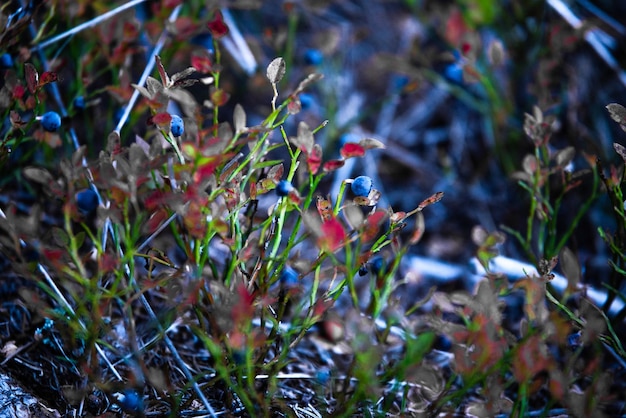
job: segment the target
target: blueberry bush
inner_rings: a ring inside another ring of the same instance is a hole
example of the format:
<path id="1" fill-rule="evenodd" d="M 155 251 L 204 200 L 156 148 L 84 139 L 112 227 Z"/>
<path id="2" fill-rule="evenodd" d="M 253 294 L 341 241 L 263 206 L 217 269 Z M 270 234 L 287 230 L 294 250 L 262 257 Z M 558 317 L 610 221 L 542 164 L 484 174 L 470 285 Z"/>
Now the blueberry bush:
<path id="1" fill-rule="evenodd" d="M 616 416 L 622 414 L 626 355 L 624 348 L 626 215 L 622 188 L 626 151 L 616 137 L 626 124 L 626 109 L 617 102 L 599 107 L 610 144 L 568 141 L 567 133 L 588 123 L 555 104 L 569 98 L 562 66 L 567 59 L 578 59 L 584 36 L 566 27 L 556 11 L 539 21 L 544 1 L 497 5 L 470 1 L 298 2 L 134 0 L 126 3 L 54 1 L 9 2 L 0 7 L 0 254 L 0 337 L 1 369 L 42 399 L 30 412 L 60 416 L 557 416 Z M 605 257 L 603 276 L 594 278 L 586 260 Z M 515 63 L 524 59 L 537 68 L 518 68 Z M 457 260 L 474 260 L 474 271 Z"/>

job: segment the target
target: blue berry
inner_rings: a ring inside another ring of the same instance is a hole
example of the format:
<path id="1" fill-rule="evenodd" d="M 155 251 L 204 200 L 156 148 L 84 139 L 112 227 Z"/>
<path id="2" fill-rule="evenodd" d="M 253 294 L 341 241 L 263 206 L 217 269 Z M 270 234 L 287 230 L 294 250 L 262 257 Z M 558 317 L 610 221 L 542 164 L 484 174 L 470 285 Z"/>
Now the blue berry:
<path id="1" fill-rule="evenodd" d="M 463 84 L 463 68 L 461 64 L 454 62 L 446 66 L 444 70 L 444 74 L 445 78 L 454 83 Z"/>
<path id="2" fill-rule="evenodd" d="M 77 206 L 80 213 L 84 215 L 87 215 L 91 213 L 97 208 L 98 204 L 98 199 L 97 195 L 93 190 L 89 188 L 78 192 L 75 197 Z"/>
<path id="3" fill-rule="evenodd" d="M 44 114 L 41 118 L 41 124 L 44 130 L 51 132 L 57 131 L 61 125 L 61 118 L 59 114 L 53 111 L 49 111 Z"/>
<path id="4" fill-rule="evenodd" d="M 379 257 L 375 257 L 370 263 L 370 266 L 372 273 L 378 276 L 385 273 L 386 265 L 385 261 L 382 257 L 378 256 Z"/>
<path id="5" fill-rule="evenodd" d="M 321 369 L 316 372 L 316 379 L 319 384 L 324 385 L 330 380 L 331 375 L 329 370 L 325 368 Z"/>
<path id="6" fill-rule="evenodd" d="M 307 51 L 306 49 L 304 56 L 304 60 L 307 65 L 312 65 L 317 66 L 323 63 L 323 57 L 324 59 L 322 52 L 316 49 L 308 49 Z"/>
<path id="7" fill-rule="evenodd" d="M 118 400 L 119 405 L 125 412 L 130 413 L 136 413 L 140 412 L 144 410 L 143 399 L 136 390 L 127 389 L 120 396 Z"/>
<path id="8" fill-rule="evenodd" d="M 83 96 L 78 96 L 74 99 L 73 104 L 76 109 L 84 109 L 85 107 L 85 100 Z"/>
<path id="9" fill-rule="evenodd" d="M 360 275 L 358 276 L 363 276 L 367 274 L 368 271 L 366 266 L 364 265 L 362 265 L 359 269 L 358 274 Z"/>
<path id="10" fill-rule="evenodd" d="M 280 276 L 280 280 L 281 284 L 286 288 L 295 288 L 298 284 L 298 274 L 293 268 L 289 266 L 285 266 Z"/>
<path id="11" fill-rule="evenodd" d="M 184 131 L 184 123 L 181 117 L 177 115 L 172 115 L 171 123 L 170 124 L 170 128 L 173 136 L 175 137 L 179 137 L 183 135 Z"/>
<path id="12" fill-rule="evenodd" d="M 312 95 L 307 93 L 301 93 L 299 96 L 300 101 L 302 109 L 305 110 L 311 108 L 314 102 L 314 99 Z"/>
<path id="13" fill-rule="evenodd" d="M 367 197 L 372 189 L 372 181 L 370 177 L 366 176 L 359 176 L 351 183 L 351 189 L 354 195 L 361 197 Z"/>
<path id="14" fill-rule="evenodd" d="M 0 68 L 4 69 L 8 69 L 13 67 L 14 66 L 14 62 L 12 57 L 9 53 L 5 53 L 0 56 Z"/>
<path id="15" fill-rule="evenodd" d="M 409 80 L 407 76 L 403 75 L 396 74 L 392 76 L 392 83 L 393 87 L 397 90 L 401 90 L 407 85 Z"/>
<path id="16" fill-rule="evenodd" d="M 278 196 L 283 197 L 287 196 L 294 188 L 291 182 L 290 182 L 286 180 L 282 180 L 277 184 L 276 188 L 276 192 Z"/>

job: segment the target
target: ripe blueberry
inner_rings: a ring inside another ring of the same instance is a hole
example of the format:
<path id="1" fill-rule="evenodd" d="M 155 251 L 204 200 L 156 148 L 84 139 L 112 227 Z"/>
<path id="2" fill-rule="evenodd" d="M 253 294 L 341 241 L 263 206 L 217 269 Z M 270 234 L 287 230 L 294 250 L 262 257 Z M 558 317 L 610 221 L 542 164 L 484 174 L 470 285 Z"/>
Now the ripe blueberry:
<path id="1" fill-rule="evenodd" d="M 308 49 L 307 51 L 306 49 L 304 56 L 304 60 L 307 65 L 312 65 L 316 66 L 320 65 L 323 61 L 323 55 L 319 50 L 315 49 Z"/>
<path id="2" fill-rule="evenodd" d="M 127 389 L 119 396 L 118 401 L 119 406 L 126 412 L 131 413 L 135 413 L 143 411 L 144 407 L 143 402 L 143 398 L 136 390 Z"/>
<path id="3" fill-rule="evenodd" d="M 385 273 L 386 267 L 386 263 L 384 259 L 379 256 L 374 258 L 370 261 L 370 266 L 372 273 L 378 276 Z"/>
<path id="4" fill-rule="evenodd" d="M 96 194 L 93 190 L 89 188 L 76 193 L 76 202 L 79 212 L 84 215 L 88 215 L 94 211 L 98 205 L 98 198 Z"/>
<path id="5" fill-rule="evenodd" d="M 361 197 L 367 197 L 372 189 L 372 181 L 370 177 L 366 176 L 359 176 L 351 183 L 351 189 L 354 195 Z"/>
<path id="6" fill-rule="evenodd" d="M 85 107 L 85 100 L 83 96 L 78 96 L 74 99 L 73 104 L 76 109 L 84 109 Z"/>
<path id="7" fill-rule="evenodd" d="M 41 118 L 41 124 L 44 130 L 51 132 L 57 131 L 61 125 L 61 119 L 59 114 L 53 111 L 49 111 L 44 114 Z"/>
<path id="8" fill-rule="evenodd" d="M 286 180 L 282 180 L 277 184 L 276 188 L 276 192 L 278 196 L 283 197 L 287 196 L 294 188 L 291 182 L 290 182 Z"/>
<path id="9" fill-rule="evenodd" d="M 280 275 L 280 280 L 281 284 L 286 288 L 292 288 L 298 286 L 298 274 L 293 268 L 289 266 L 285 266 L 283 270 Z"/>
<path id="10" fill-rule="evenodd" d="M 170 128 L 173 136 L 176 137 L 180 137 L 184 132 L 184 123 L 181 117 L 177 115 L 172 115 L 171 123 L 170 124 Z"/>
<path id="11" fill-rule="evenodd" d="M 4 69 L 8 69 L 13 67 L 14 63 L 12 56 L 8 53 L 5 53 L 0 56 L 0 68 Z"/>

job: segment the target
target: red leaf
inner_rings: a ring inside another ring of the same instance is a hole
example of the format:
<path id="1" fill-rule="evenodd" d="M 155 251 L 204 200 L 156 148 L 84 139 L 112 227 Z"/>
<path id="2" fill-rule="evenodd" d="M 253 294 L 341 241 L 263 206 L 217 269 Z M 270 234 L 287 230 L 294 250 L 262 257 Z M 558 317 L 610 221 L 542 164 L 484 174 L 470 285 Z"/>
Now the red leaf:
<path id="1" fill-rule="evenodd" d="M 21 100 L 24 96 L 26 91 L 23 85 L 19 84 L 13 88 L 12 94 L 13 98 L 17 100 Z"/>
<path id="2" fill-rule="evenodd" d="M 309 170 L 312 174 L 316 174 L 321 164 L 322 156 L 322 149 L 319 144 L 315 144 L 312 149 L 310 153 L 308 154 L 306 159 Z"/>
<path id="3" fill-rule="evenodd" d="M 167 219 L 168 213 L 166 209 L 162 208 L 152 214 L 146 223 L 146 228 L 148 233 L 152 233 L 156 231 L 159 226 Z"/>
<path id="4" fill-rule="evenodd" d="M 229 100 L 230 96 L 228 93 L 221 89 L 215 89 L 211 94 L 211 101 L 215 107 L 223 106 Z"/>
<path id="5" fill-rule="evenodd" d="M 373 239 L 377 236 L 381 226 L 386 219 L 388 215 L 387 211 L 382 210 L 378 210 L 367 217 L 365 223 L 365 227 L 363 231 L 360 236 L 362 241 L 365 242 L 371 241 Z"/>
<path id="6" fill-rule="evenodd" d="M 357 143 L 352 143 L 348 142 L 341 148 L 340 152 L 343 158 L 347 159 L 354 157 L 362 157 L 365 153 L 365 148 Z"/>
<path id="7" fill-rule="evenodd" d="M 128 21 L 124 23 L 123 28 L 123 36 L 124 40 L 129 41 L 133 41 L 137 39 L 139 35 L 138 24 L 136 24 L 136 21 Z"/>
<path id="8" fill-rule="evenodd" d="M 238 298 L 238 303 L 234 305 L 232 315 L 233 313 L 233 318 L 236 324 L 240 325 L 247 321 L 251 320 L 254 313 L 254 304 L 255 298 L 254 294 L 249 293 L 245 285 L 246 284 L 241 283 L 237 288 Z"/>
<path id="9" fill-rule="evenodd" d="M 294 115 L 300 112 L 302 108 L 301 103 L 299 99 L 294 99 L 288 103 L 287 108 L 289 114 Z"/>
<path id="10" fill-rule="evenodd" d="M 177 39 L 182 40 L 188 39 L 193 36 L 193 33 L 197 30 L 197 26 L 194 22 L 190 17 L 185 16 L 177 19 L 175 23 L 176 33 Z"/>
<path id="11" fill-rule="evenodd" d="M 198 54 L 194 54 L 191 58 L 191 66 L 201 73 L 209 73 L 213 71 L 213 66 L 210 58 L 207 53 L 202 55 Z"/>
<path id="12" fill-rule="evenodd" d="M 102 253 L 98 260 L 99 268 L 99 272 L 106 273 L 110 273 L 117 270 L 119 267 L 119 261 L 118 257 L 114 254 L 108 253 Z"/>
<path id="13" fill-rule="evenodd" d="M 334 218 L 322 223 L 319 244 L 322 249 L 328 252 L 333 252 L 340 248 L 345 244 L 346 238 L 346 233 L 340 221 Z"/>
<path id="14" fill-rule="evenodd" d="M 36 69 L 33 65 L 29 63 L 25 63 L 24 66 L 27 86 L 30 92 L 33 93 L 36 91 L 39 81 L 39 75 Z"/>
<path id="15" fill-rule="evenodd" d="M 268 172 L 266 177 L 276 182 L 280 181 L 284 173 L 284 165 L 281 163 L 274 166 L 272 166 Z"/>
<path id="16" fill-rule="evenodd" d="M 58 77 L 57 73 L 49 71 L 45 71 L 47 72 L 42 73 L 39 81 L 38 87 L 41 87 L 49 83 L 58 81 Z"/>
<path id="17" fill-rule="evenodd" d="M 213 37 L 218 39 L 226 35 L 229 31 L 227 26 L 224 22 L 222 13 L 217 9 L 214 14 L 214 17 L 212 21 L 208 22 L 207 26 Z"/>
<path id="18" fill-rule="evenodd" d="M 164 113 L 159 113 L 155 115 L 151 118 L 151 122 L 156 125 L 163 127 L 169 125 L 172 119 L 170 114 L 166 112 L 162 112 Z"/>
<path id="19" fill-rule="evenodd" d="M 220 165 L 221 159 L 217 156 L 212 156 L 203 161 L 197 170 L 194 175 L 194 181 L 198 184 L 200 183 L 210 176 L 213 175 L 216 169 Z"/>
<path id="20" fill-rule="evenodd" d="M 334 171 L 344 166 L 345 162 L 345 160 L 330 160 L 323 165 L 323 171 L 326 173 Z"/>
<path id="21" fill-rule="evenodd" d="M 418 206 L 417 210 L 421 210 L 427 206 L 438 202 L 443 198 L 444 194 L 443 192 L 437 192 L 421 202 Z"/>
<path id="22" fill-rule="evenodd" d="M 414 245 L 420 241 L 425 231 L 425 224 L 424 217 L 422 212 L 417 212 L 416 217 L 414 231 L 409 240 L 410 245 Z"/>
<path id="23" fill-rule="evenodd" d="M 157 54 L 155 57 L 157 67 L 163 86 L 165 87 L 169 87 L 171 83 L 170 84 L 170 79 L 163 66 L 160 58 Z"/>
<path id="24" fill-rule="evenodd" d="M 456 47 L 460 45 L 461 41 L 467 32 L 468 28 L 464 20 L 462 13 L 459 9 L 455 8 L 452 11 L 446 23 L 445 31 L 445 35 L 446 39 L 452 46 Z"/>
<path id="25" fill-rule="evenodd" d="M 289 192 L 288 197 L 291 202 L 296 205 L 299 205 L 301 202 L 301 198 L 299 193 L 297 189 L 294 188 L 294 189 Z"/>

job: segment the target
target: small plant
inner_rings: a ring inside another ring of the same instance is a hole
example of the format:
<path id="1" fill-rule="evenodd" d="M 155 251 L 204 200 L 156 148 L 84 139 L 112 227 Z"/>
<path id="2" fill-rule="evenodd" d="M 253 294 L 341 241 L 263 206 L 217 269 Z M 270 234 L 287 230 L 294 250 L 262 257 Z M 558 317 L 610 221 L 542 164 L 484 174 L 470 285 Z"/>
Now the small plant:
<path id="1" fill-rule="evenodd" d="M 361 80 L 376 97 L 353 95 L 345 106 L 368 102 L 352 116 L 340 118 L 343 90 L 360 89 L 353 73 L 343 74 L 334 85 L 316 71 L 332 71 L 340 62 L 337 33 L 321 31 L 310 43 L 297 40 L 299 18 L 309 15 L 308 2 L 283 4 L 286 29 L 267 27 L 251 60 L 279 51 L 260 73 L 248 68 L 236 50 L 247 45 L 229 8 L 208 10 L 203 2 L 129 2 L 78 26 L 66 26 L 105 6 L 69 7 L 66 3 L 1 7 L 0 50 L 0 114 L 5 122 L 0 131 L 0 268 L 0 341 L 3 364 L 63 415 L 98 416 L 114 413 L 130 416 L 234 415 L 243 416 L 514 416 L 572 414 L 580 416 L 621 413 L 616 387 L 626 355 L 620 331 L 626 308 L 613 315 L 612 302 L 626 299 L 622 288 L 626 273 L 623 168 L 607 167 L 593 156 L 578 157 L 574 147 L 555 148 L 551 117 L 538 108 L 525 116 L 524 130 L 531 142 L 532 154 L 519 158 L 507 142 L 514 99 L 499 84 L 511 51 L 510 26 L 531 38 L 536 31 L 525 5 L 512 17 L 501 8 L 460 2 L 422 11 L 412 2 L 399 2 L 413 10 L 407 22 L 425 12 L 446 24 L 436 30 L 448 46 L 445 65 L 434 71 L 430 58 L 441 55 L 417 44 L 399 60 L 363 60 L 366 76 Z M 444 226 L 455 215 L 437 205 L 445 194 L 411 190 L 416 202 L 401 195 L 402 211 L 390 206 L 389 173 L 373 170 L 396 156 L 417 173 L 446 172 L 437 182 L 462 196 L 453 160 L 465 164 L 465 151 L 456 153 L 438 127 L 422 145 L 438 161 L 432 164 L 409 158 L 399 137 L 410 134 L 413 119 L 432 110 L 409 102 L 431 88 L 441 98 L 461 99 L 444 111 L 462 117 L 449 136 L 459 136 L 476 115 L 495 140 L 491 152 L 506 173 L 522 161 L 513 178 L 528 197 L 524 224 L 504 227 L 536 268 L 512 277 L 494 269 L 506 235 L 475 226 L 471 235 L 484 276 L 470 275 L 420 293 L 427 276 L 411 263 L 416 252 L 435 250 L 444 232 L 433 230 L 425 249 L 426 215 L 440 208 Z M 612 253 L 608 300 L 601 310 L 592 303 L 572 244 L 579 223 L 606 189 L 617 228 L 598 230 Z M 377 135 L 388 144 L 362 134 L 380 106 Z M 626 127 L 626 109 L 615 104 L 608 107 L 614 120 Z M 501 28 L 483 48 L 481 30 L 485 24 Z M 553 285 L 558 268 L 568 283 L 560 293 Z M 349 35 L 360 40 L 374 25 L 363 30 Z M 626 162 L 626 150 L 615 143 L 614 149 Z M 422 34 L 399 43 L 421 42 Z M 537 56 L 531 49 L 518 56 Z"/>

